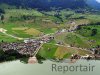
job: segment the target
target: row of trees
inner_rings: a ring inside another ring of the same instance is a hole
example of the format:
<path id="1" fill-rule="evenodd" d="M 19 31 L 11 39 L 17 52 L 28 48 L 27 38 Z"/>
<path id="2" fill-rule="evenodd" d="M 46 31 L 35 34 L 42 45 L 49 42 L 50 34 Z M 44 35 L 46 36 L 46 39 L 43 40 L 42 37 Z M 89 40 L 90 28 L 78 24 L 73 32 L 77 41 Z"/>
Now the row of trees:
<path id="1" fill-rule="evenodd" d="M 5 12 L 3 9 L 0 9 L 0 19 L 3 23 L 4 19 L 4 15 L 2 15 L 6 13 Z"/>
<path id="2" fill-rule="evenodd" d="M 17 21 L 30 20 L 35 19 L 35 16 L 29 15 L 23 15 L 21 16 L 16 17 L 14 16 L 10 16 L 9 20 L 12 21 Z M 3 20 L 3 15 L 2 18 Z"/>

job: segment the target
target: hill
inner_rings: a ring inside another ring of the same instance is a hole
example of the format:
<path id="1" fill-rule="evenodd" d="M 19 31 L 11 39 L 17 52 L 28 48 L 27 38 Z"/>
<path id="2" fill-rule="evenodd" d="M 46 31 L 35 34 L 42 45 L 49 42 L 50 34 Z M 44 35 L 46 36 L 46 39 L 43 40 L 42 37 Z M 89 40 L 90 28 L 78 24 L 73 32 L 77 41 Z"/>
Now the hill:
<path id="1" fill-rule="evenodd" d="M 86 8 L 90 8 L 87 3 L 87 0 L 0 0 L 0 5 L 3 4 L 8 4 L 6 5 L 10 6 L 8 5 L 15 6 L 18 8 L 37 8 L 41 10 L 50 10 L 52 8 L 56 8 L 63 9 L 68 8 L 73 9 Z"/>
<path id="2" fill-rule="evenodd" d="M 95 0 L 87 0 L 87 2 L 86 3 L 90 6 L 96 9 L 99 9 L 100 11 L 100 3 Z"/>

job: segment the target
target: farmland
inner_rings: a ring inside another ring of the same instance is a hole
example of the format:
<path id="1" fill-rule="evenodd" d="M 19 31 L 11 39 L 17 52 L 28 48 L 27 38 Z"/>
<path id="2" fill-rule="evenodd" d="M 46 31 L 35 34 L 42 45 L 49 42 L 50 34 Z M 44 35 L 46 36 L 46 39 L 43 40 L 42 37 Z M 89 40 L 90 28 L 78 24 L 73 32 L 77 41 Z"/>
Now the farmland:
<path id="1" fill-rule="evenodd" d="M 100 26 L 98 25 L 91 25 L 93 26 L 89 26 L 85 27 L 84 26 L 80 27 L 83 28 L 81 30 L 77 30 L 76 33 L 79 33 L 77 34 L 81 35 L 86 38 L 86 39 L 92 46 L 92 47 L 96 46 L 100 44 L 100 39 L 99 41 L 100 35 L 99 37 L 100 33 Z M 93 30 L 96 30 L 97 32 L 97 33 L 93 35 Z M 91 40 L 92 40 L 92 41 L 91 42 Z"/>
<path id="2" fill-rule="evenodd" d="M 82 50 L 75 48 L 69 48 L 65 46 L 54 45 L 50 44 L 44 44 L 40 50 L 38 54 L 44 58 L 47 59 L 59 59 L 70 58 L 72 54 L 77 54 L 77 53 L 81 55 L 90 54 L 90 52 L 88 51 Z"/>
<path id="3" fill-rule="evenodd" d="M 40 49 L 38 53 L 40 56 L 46 59 L 56 59 L 70 58 L 72 54 L 77 54 L 81 55 L 90 54 L 90 52 L 85 50 L 85 49 L 89 49 L 95 46 L 100 45 L 100 40 L 99 42 L 100 34 L 100 26 L 98 25 L 91 25 L 93 22 L 93 24 L 98 23 L 100 19 L 98 14 L 84 13 L 85 14 L 79 13 L 75 13 L 75 11 L 67 10 L 60 10 L 59 12 L 55 11 L 43 11 L 41 12 L 34 9 L 5 9 L 5 14 L 3 14 L 4 18 L 4 20 L 2 21 L 0 21 L 0 28 L 1 28 L 5 29 L 7 34 L 10 35 L 8 36 L 0 32 L 0 42 L 4 41 L 5 42 L 19 42 L 17 41 L 21 42 L 26 38 L 32 38 L 30 39 L 41 37 L 44 35 L 47 35 L 54 34 L 54 40 L 52 40 L 49 42 L 44 44 Z M 72 32 L 67 32 L 71 30 L 80 25 L 84 25 L 86 26 L 81 26 L 81 29 L 77 30 L 75 30 Z M 97 30 L 97 34 L 94 36 L 90 36 L 92 29 L 96 29 Z M 24 38 L 22 39 L 18 39 L 9 36 L 15 36 L 13 37 Z M 62 32 L 60 31 L 64 29 L 67 31 L 63 32 Z M 95 43 L 89 41 L 93 40 Z M 60 46 L 59 43 L 62 43 Z M 84 49 L 79 49 L 82 48 Z"/>

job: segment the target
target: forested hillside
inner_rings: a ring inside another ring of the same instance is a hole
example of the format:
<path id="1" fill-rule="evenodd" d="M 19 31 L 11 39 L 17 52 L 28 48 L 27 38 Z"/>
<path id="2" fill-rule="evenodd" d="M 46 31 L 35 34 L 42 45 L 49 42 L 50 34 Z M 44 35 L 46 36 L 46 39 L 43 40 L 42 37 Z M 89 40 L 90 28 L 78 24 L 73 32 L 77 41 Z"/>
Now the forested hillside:
<path id="1" fill-rule="evenodd" d="M 0 0 L 1 5 L 2 4 L 6 4 L 16 6 L 18 8 L 22 7 L 23 8 L 37 8 L 43 10 L 48 10 L 53 7 L 60 8 L 61 9 L 68 8 L 73 9 L 84 8 L 88 8 L 88 5 L 86 4 L 86 0 Z"/>

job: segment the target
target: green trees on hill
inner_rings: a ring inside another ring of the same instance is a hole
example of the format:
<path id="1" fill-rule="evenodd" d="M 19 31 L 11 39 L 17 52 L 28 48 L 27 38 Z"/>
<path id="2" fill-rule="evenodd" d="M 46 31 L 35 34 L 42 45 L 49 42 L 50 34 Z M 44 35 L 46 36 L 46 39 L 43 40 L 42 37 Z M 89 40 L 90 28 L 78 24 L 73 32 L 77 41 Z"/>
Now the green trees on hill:
<path id="1" fill-rule="evenodd" d="M 8 20 L 13 21 L 19 21 L 30 20 L 35 19 L 35 16 L 29 15 L 22 15 L 20 16 L 16 17 L 18 16 L 14 17 L 16 16 L 10 16 L 10 19 Z M 2 18 L 3 20 L 3 15 Z"/>
<path id="2" fill-rule="evenodd" d="M 95 36 L 97 33 L 97 29 L 92 29 L 92 33 L 91 36 Z"/>
<path id="3" fill-rule="evenodd" d="M 0 19 L 3 23 L 4 19 L 4 15 L 2 15 L 6 13 L 5 12 L 3 9 L 0 9 Z"/>
<path id="4" fill-rule="evenodd" d="M 26 57 L 26 56 L 19 54 L 17 51 L 13 50 L 6 51 L 4 52 L 1 48 L 0 51 L 0 62 L 5 61 L 9 61 L 18 59 Z"/>
<path id="5" fill-rule="evenodd" d="M 38 8 L 40 10 L 49 10 L 54 7 L 57 8 L 63 9 L 68 8 L 74 9 L 81 8 L 89 8 L 89 7 L 86 2 L 86 0 L 0 0 L 1 5 L 3 3 L 13 6 L 16 6 L 17 8 L 21 8 L 19 7 L 24 8 Z"/>
<path id="6" fill-rule="evenodd" d="M 1 19 L 3 22 L 4 19 L 4 15 L 1 15 Z"/>
<path id="7" fill-rule="evenodd" d="M 0 15 L 3 14 L 5 14 L 5 11 L 2 9 L 0 9 Z"/>
<path id="8" fill-rule="evenodd" d="M 0 18 L 1 22 L 4 23 L 4 15 L 1 15 Z"/>

